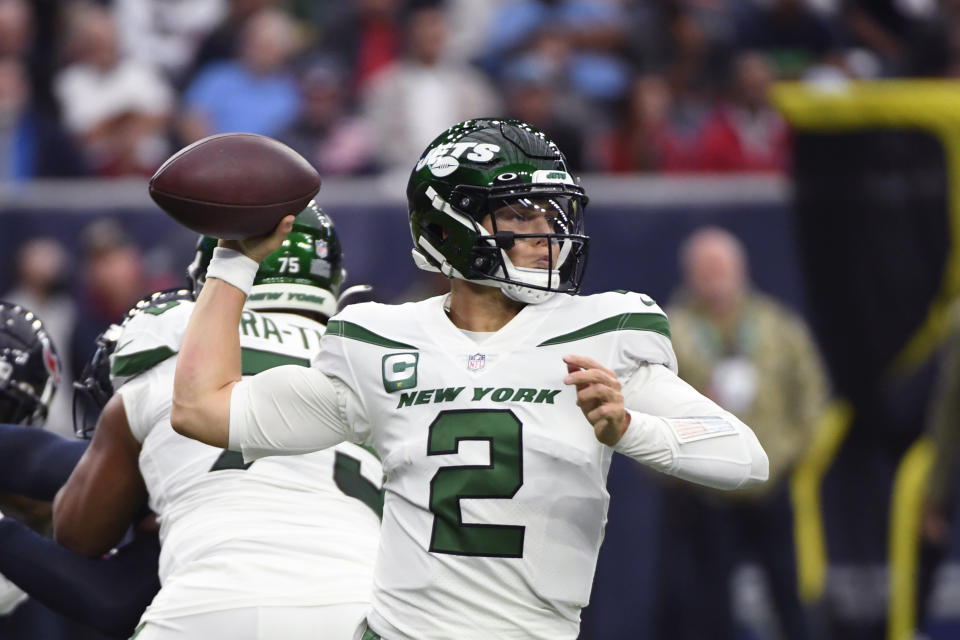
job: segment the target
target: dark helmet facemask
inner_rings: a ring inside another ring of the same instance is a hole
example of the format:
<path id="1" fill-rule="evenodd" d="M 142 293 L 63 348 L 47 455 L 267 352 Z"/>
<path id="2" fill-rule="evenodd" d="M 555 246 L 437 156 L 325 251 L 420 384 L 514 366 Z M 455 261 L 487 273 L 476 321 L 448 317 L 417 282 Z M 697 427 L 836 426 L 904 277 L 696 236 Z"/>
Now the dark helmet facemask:
<path id="1" fill-rule="evenodd" d="M 97 336 L 95 343 L 96 347 L 92 358 L 85 366 L 78 380 L 73 381 L 73 418 L 74 432 L 78 437 L 86 439 L 91 438 L 101 412 L 113 393 L 113 385 L 110 378 L 110 358 L 116 348 L 117 341 L 122 331 L 122 326 L 112 323 L 104 332 Z M 132 311 L 126 316 L 131 317 Z"/>
<path id="2" fill-rule="evenodd" d="M 586 262 L 586 252 L 589 240 L 583 232 L 581 199 L 578 194 L 556 193 L 528 193 L 504 197 L 488 198 L 487 206 L 492 233 L 479 236 L 477 254 L 485 253 L 485 269 L 475 269 L 475 275 L 497 282 L 507 297 L 525 303 L 541 302 L 556 292 L 573 293 L 578 292 Z M 517 265 L 510 257 L 510 251 L 523 243 L 542 248 L 539 264 Z M 493 251 L 485 251 L 480 243 Z"/>

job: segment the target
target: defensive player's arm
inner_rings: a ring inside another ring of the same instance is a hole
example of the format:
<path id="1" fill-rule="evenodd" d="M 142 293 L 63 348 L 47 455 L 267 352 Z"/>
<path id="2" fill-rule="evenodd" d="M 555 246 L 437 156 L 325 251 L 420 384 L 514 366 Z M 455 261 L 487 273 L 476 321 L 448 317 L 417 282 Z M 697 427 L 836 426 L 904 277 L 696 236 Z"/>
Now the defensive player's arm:
<path id="1" fill-rule="evenodd" d="M 293 216 L 287 216 L 268 237 L 230 242 L 221 241 L 208 268 L 206 281 L 190 318 L 180 350 L 174 382 L 171 424 L 178 433 L 214 446 L 242 451 L 247 459 L 275 453 L 301 453 L 328 447 L 346 439 L 348 429 L 342 418 L 338 393 L 330 379 L 315 370 L 289 366 L 272 369 L 242 381 L 241 350 L 238 330 L 242 309 L 260 261 L 280 246 L 292 227 Z"/>
<path id="2" fill-rule="evenodd" d="M 68 439 L 46 430 L 20 425 L 0 424 L 0 491 L 21 495 L 37 500 L 51 501 L 66 481 L 87 447 L 88 441 Z"/>
<path id="3" fill-rule="evenodd" d="M 138 464 L 140 445 L 131 432 L 121 397 L 116 393 L 104 407 L 90 444 L 71 475 L 54 499 L 54 537 L 59 543 L 72 550 L 87 556 L 102 555 L 118 544 L 137 514 L 146 504 L 147 492 Z"/>
<path id="4" fill-rule="evenodd" d="M 156 532 L 138 532 L 131 542 L 107 558 L 88 558 L 71 551 L 14 520 L 0 515 L 0 573 L 33 598 L 66 617 L 85 623 L 111 636 L 130 637 L 141 615 L 160 587 L 157 571 L 159 555 L 159 543 Z"/>
<path id="5" fill-rule="evenodd" d="M 736 489 L 766 481 L 768 474 L 768 459 L 754 433 L 737 418 L 697 392 L 664 365 L 642 364 L 623 386 L 613 371 L 587 357 L 571 355 L 564 358 L 570 372 L 564 383 L 577 386 L 578 404 L 595 431 L 598 440 L 635 459 L 662 472 L 693 482 L 721 489 Z"/>

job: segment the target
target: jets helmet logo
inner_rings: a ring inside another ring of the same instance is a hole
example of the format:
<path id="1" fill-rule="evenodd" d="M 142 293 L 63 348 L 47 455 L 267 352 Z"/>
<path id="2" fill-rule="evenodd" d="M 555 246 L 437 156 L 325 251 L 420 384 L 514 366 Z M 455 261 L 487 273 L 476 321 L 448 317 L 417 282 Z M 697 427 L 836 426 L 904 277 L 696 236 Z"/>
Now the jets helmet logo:
<path id="1" fill-rule="evenodd" d="M 492 161 L 501 150 L 499 145 L 487 143 L 465 142 L 440 144 L 431 150 L 423 157 L 419 161 L 416 166 L 417 171 L 428 165 L 435 176 L 442 177 L 454 172 L 459 166 L 461 158 L 471 162 L 484 163 Z"/>

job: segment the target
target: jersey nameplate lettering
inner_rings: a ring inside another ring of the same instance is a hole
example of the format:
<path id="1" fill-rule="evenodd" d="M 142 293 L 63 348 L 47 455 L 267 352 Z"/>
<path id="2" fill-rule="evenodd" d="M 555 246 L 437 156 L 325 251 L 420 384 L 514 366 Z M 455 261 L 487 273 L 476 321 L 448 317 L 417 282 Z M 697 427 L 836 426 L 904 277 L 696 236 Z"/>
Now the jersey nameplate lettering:
<path id="1" fill-rule="evenodd" d="M 315 329 L 298 326 L 292 323 L 288 323 L 288 328 L 280 329 L 275 322 L 265 315 L 252 313 L 248 311 L 244 311 L 241 318 L 240 329 L 242 335 L 247 337 L 260 338 L 274 341 L 282 345 L 287 341 L 292 341 L 291 345 L 299 344 L 305 349 L 314 349 L 318 347 L 322 334 Z"/>
<path id="2" fill-rule="evenodd" d="M 562 389 L 546 389 L 499 387 L 473 387 L 471 392 L 463 398 L 470 397 L 470 402 L 478 402 L 488 398 L 494 402 L 500 403 L 509 402 L 521 402 L 539 404 L 553 404 L 556 397 Z M 426 389 L 418 391 L 402 392 L 399 400 L 396 409 L 431 403 L 443 403 L 455 401 L 466 388 L 461 386 L 444 388 Z"/>

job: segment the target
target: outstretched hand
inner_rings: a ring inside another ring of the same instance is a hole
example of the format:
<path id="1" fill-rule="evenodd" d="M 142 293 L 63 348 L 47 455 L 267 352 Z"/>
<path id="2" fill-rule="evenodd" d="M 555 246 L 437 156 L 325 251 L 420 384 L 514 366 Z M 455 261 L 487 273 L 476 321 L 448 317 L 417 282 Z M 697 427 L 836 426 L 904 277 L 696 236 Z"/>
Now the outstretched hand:
<path id="1" fill-rule="evenodd" d="M 230 240 L 220 239 L 217 246 L 233 249 L 240 252 L 259 263 L 263 261 L 269 254 L 280 248 L 283 242 L 292 229 L 295 216 L 291 214 L 284 217 L 278 224 L 272 232 L 264 235 L 238 240 Z"/>
<path id="2" fill-rule="evenodd" d="M 575 385 L 577 390 L 577 404 L 594 429 L 596 438 L 603 444 L 614 446 L 621 438 L 629 425 L 630 417 L 626 411 L 620 383 L 615 373 L 589 357 L 573 355 L 567 355 L 563 359 L 567 366 L 568 373 L 563 382 L 569 385 Z"/>

